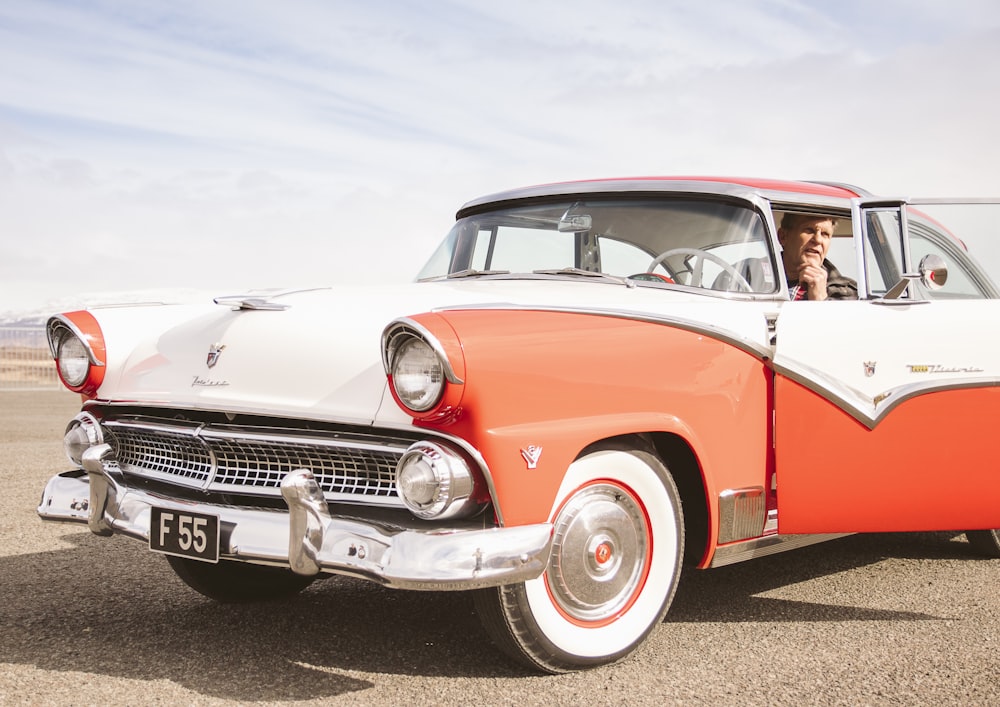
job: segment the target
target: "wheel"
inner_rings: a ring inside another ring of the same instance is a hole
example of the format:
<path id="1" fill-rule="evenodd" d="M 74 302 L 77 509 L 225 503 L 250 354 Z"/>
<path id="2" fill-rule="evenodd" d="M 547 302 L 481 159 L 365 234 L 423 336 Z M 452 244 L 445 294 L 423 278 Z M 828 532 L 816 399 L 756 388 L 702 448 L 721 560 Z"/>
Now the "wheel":
<path id="1" fill-rule="evenodd" d="M 660 264 L 667 269 L 672 279 L 679 282 L 678 274 L 673 271 L 665 261 L 675 255 L 686 255 L 695 258 L 696 265 L 691 271 L 691 277 L 687 285 L 695 287 L 702 287 L 704 263 L 707 260 L 719 266 L 731 277 L 731 281 L 737 285 L 737 291 L 752 292 L 753 288 L 742 274 L 737 271 L 732 265 L 713 253 L 698 248 L 675 248 L 663 252 L 654 258 L 646 269 L 647 272 L 651 272 Z"/>
<path id="2" fill-rule="evenodd" d="M 486 631 L 502 651 L 519 662 L 544 672 L 559 673 L 615 662 L 630 654 L 663 618 L 674 595 L 680 573 L 683 548 L 683 521 L 678 491 L 666 468 L 654 455 L 640 450 L 605 449 L 588 454 L 570 465 L 552 514 L 553 546 L 546 571 L 539 578 L 522 583 L 476 591 L 475 604 Z"/>
<path id="3" fill-rule="evenodd" d="M 985 556 L 993 558 L 1000 558 L 1000 529 L 984 530 L 966 531 L 966 537 L 970 544 L 976 552 Z"/>
<path id="4" fill-rule="evenodd" d="M 315 578 L 298 575 L 287 569 L 222 560 L 215 564 L 174 556 L 167 556 L 167 561 L 178 577 L 194 590 L 207 597 L 223 603 L 233 603 L 263 601 L 284 598 L 298 593 L 310 584 Z"/>

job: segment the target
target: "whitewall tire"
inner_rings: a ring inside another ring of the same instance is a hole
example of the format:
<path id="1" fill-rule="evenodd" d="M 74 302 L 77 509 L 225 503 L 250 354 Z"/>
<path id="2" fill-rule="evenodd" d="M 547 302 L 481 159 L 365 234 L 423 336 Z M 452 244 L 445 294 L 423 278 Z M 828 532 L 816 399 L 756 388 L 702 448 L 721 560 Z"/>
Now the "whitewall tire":
<path id="1" fill-rule="evenodd" d="M 683 552 L 683 522 L 678 490 L 664 465 L 651 452 L 635 449 L 605 449 L 586 454 L 569 467 L 552 512 L 553 546 L 547 569 L 542 576 L 529 582 L 477 591 L 476 606 L 485 627 L 501 651 L 530 666 L 553 674 L 617 661 L 631 653 L 663 618 L 676 590 Z"/>

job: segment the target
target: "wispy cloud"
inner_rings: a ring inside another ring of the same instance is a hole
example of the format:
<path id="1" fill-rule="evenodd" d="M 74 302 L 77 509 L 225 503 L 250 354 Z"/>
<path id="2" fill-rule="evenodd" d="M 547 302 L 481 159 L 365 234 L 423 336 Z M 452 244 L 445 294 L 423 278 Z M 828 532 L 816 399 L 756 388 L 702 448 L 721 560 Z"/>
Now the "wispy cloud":
<path id="1" fill-rule="evenodd" d="M 359 277 L 362 271 L 400 279 L 413 274 L 462 201 L 484 192 L 534 181 L 654 173 L 732 173 L 839 179 L 889 191 L 1000 194 L 1000 180 L 991 168 L 1000 156 L 993 133 L 1000 102 L 1000 6 L 986 0 L 949 2 L 764 0 L 699 3 L 644 0 L 555 2 L 550 0 L 394 2 L 72 2 L 7 0 L 0 9 L 0 309 L 76 291 L 158 285 L 233 287 Z"/>

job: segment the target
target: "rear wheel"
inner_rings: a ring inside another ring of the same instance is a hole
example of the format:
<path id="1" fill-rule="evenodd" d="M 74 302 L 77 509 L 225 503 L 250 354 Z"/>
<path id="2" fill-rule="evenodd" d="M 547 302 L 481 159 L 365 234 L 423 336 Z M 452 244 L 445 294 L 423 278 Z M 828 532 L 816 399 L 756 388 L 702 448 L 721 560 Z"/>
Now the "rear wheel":
<path id="1" fill-rule="evenodd" d="M 547 569 L 541 577 L 522 583 L 481 590 L 476 593 L 476 607 L 485 628 L 500 649 L 518 661 L 545 672 L 558 673 L 610 663 L 627 656 L 642 642 L 667 611 L 678 583 L 683 547 L 683 526 L 679 495 L 668 471 L 656 457 L 646 451 L 609 449 L 590 453 L 570 465 L 553 512 L 553 546 Z"/>
<path id="2" fill-rule="evenodd" d="M 168 563 L 180 579 L 200 594 L 223 603 L 234 603 L 273 600 L 287 597 L 298 593 L 310 584 L 315 578 L 298 575 L 287 569 L 222 560 L 215 564 L 174 556 L 167 556 Z"/>
<path id="3" fill-rule="evenodd" d="M 1000 529 L 986 530 L 966 531 L 966 536 L 968 541 L 975 551 L 988 557 L 996 558 L 1000 558 Z"/>

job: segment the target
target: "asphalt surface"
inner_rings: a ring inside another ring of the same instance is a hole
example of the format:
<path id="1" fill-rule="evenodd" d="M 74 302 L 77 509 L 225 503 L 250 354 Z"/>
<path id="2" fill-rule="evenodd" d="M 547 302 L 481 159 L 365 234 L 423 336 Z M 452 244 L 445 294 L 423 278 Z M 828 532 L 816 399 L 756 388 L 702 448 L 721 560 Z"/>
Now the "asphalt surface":
<path id="1" fill-rule="evenodd" d="M 34 512 L 46 478 L 68 468 L 60 444 L 65 424 L 78 408 L 78 398 L 66 392 L 0 392 L 0 704 L 372 704 L 599 705 L 603 704 L 824 705 L 1000 705 L 1000 561 L 974 557 L 962 535 L 953 533 L 861 535 L 731 567 L 686 573 L 670 613 L 641 649 L 626 662 L 586 672 L 552 677 L 529 674 L 508 663 L 491 647 L 466 594 L 401 592 L 353 579 L 335 578 L 316 583 L 293 600 L 272 604 L 219 606 L 193 592 L 175 578 L 164 560 L 130 539 L 93 537 L 84 526 L 42 523 Z"/>

